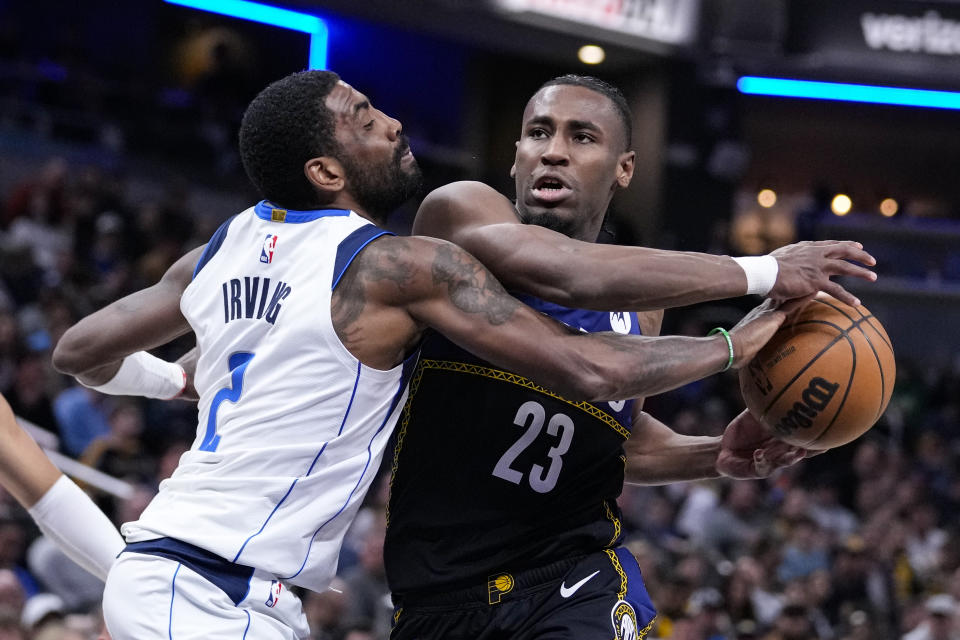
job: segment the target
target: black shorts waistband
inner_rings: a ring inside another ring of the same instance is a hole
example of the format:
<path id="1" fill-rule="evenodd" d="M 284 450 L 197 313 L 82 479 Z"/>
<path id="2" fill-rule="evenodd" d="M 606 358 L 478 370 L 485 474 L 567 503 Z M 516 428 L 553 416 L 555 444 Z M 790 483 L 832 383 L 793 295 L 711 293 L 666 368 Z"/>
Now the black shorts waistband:
<path id="1" fill-rule="evenodd" d="M 222 590 L 237 605 L 246 598 L 254 568 L 234 563 L 197 546 L 172 538 L 166 537 L 146 541 L 129 543 L 123 551 L 159 556 L 178 562 L 186 566 Z"/>
<path id="2" fill-rule="evenodd" d="M 516 570 L 506 570 L 493 573 L 486 580 L 478 579 L 476 584 L 460 589 L 428 592 L 424 591 L 413 591 L 395 595 L 395 604 L 406 609 L 428 607 L 441 607 L 471 604 L 495 605 L 513 596 L 542 587 L 547 586 L 566 575 L 569 569 L 584 559 L 586 555 L 580 555 L 575 557 L 563 559 L 547 565 Z"/>

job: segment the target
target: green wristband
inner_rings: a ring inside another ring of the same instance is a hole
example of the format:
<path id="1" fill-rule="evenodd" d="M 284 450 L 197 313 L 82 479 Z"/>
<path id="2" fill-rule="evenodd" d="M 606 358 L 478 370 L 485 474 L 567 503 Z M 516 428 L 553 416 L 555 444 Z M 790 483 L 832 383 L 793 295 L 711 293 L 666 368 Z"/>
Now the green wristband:
<path id="1" fill-rule="evenodd" d="M 725 339 L 727 343 L 729 354 L 727 365 L 720 371 L 726 371 L 730 369 L 734 361 L 734 349 L 731 337 L 727 330 L 721 327 L 717 327 L 709 331 L 708 337 L 717 333 L 721 333 Z"/>

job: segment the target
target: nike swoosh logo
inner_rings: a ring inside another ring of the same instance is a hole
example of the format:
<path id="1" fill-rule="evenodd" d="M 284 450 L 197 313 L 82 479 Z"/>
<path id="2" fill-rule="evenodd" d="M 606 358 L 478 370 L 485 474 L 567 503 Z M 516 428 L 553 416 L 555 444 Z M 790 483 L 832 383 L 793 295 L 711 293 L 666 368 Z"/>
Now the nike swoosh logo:
<path id="1" fill-rule="evenodd" d="M 565 581 L 561 584 L 560 591 L 561 598 L 568 598 L 575 594 L 583 585 L 597 575 L 600 571 L 598 570 L 569 587 L 565 586 Z"/>

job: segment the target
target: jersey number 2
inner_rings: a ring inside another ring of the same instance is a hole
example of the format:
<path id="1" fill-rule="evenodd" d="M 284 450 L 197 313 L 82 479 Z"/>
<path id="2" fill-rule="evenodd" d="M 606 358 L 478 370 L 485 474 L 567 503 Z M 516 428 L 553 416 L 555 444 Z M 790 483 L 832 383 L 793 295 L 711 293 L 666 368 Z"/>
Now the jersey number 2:
<path id="1" fill-rule="evenodd" d="M 504 454 L 497 463 L 493 471 L 493 475 L 518 485 L 523 480 L 523 473 L 511 467 L 515 459 L 538 437 L 546 418 L 545 411 L 542 405 L 533 401 L 528 401 L 519 408 L 514 420 L 514 424 L 521 427 L 526 426 L 526 431 Z M 567 416 L 559 413 L 552 416 L 547 425 L 547 433 L 553 436 L 559 436 L 560 440 L 558 444 L 550 448 L 547 454 L 550 459 L 550 464 L 546 472 L 541 464 L 533 464 L 528 477 L 529 484 L 537 493 L 547 493 L 555 487 L 562 467 L 562 457 L 569 449 L 574 431 L 574 422 Z"/>
<path id="2" fill-rule="evenodd" d="M 224 401 L 237 402 L 243 390 L 243 382 L 246 369 L 255 354 L 247 352 L 239 352 L 231 355 L 228 360 L 228 367 L 231 372 L 231 383 L 229 387 L 221 388 L 214 397 L 209 411 L 205 435 L 199 449 L 201 451 L 216 451 L 220 440 L 220 435 L 216 432 L 218 411 L 220 406 Z"/>

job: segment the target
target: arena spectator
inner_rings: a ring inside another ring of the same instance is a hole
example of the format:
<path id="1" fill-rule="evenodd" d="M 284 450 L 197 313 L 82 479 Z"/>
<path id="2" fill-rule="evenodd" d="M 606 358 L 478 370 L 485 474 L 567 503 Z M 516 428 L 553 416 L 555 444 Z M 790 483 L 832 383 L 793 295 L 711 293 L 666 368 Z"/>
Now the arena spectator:
<path id="1" fill-rule="evenodd" d="M 386 526 L 385 516 L 379 515 L 367 528 L 360 551 L 357 564 L 343 573 L 342 578 L 347 587 L 348 598 L 345 619 L 350 622 L 367 621 L 375 638 L 388 636 L 391 627 L 393 610 L 389 590 L 387 586 L 383 561 L 383 549 Z"/>
<path id="2" fill-rule="evenodd" d="M 350 598 L 349 590 L 345 582 L 339 577 L 332 581 L 329 589 L 321 593 L 307 592 L 303 599 L 305 612 L 311 631 L 311 640 L 338 640 L 344 633 L 344 622 L 348 599 Z"/>
<path id="3" fill-rule="evenodd" d="M 960 629 L 958 629 L 957 608 L 957 601 L 947 594 L 938 594 L 930 597 L 926 600 L 924 607 L 926 614 L 924 621 L 908 633 L 903 636 L 903 640 L 957 640 L 960 636 Z"/>
<path id="4" fill-rule="evenodd" d="M 71 456 L 79 457 L 93 441 L 100 437 L 105 436 L 111 431 L 104 405 L 107 401 L 104 396 L 77 384 L 61 392 L 54 400 L 53 406 L 64 450 Z"/>

